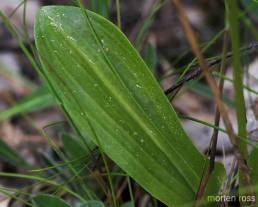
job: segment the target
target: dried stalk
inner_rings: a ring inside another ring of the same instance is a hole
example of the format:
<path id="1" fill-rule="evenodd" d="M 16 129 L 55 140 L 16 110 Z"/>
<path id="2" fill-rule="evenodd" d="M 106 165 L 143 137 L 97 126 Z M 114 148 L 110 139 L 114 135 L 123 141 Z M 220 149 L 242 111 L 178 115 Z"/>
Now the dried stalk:
<path id="1" fill-rule="evenodd" d="M 253 191 L 251 183 L 251 178 L 249 174 L 249 170 L 246 164 L 246 162 L 241 153 L 237 139 L 237 137 L 233 129 L 230 119 L 223 102 L 221 99 L 221 95 L 218 87 L 214 78 L 210 72 L 209 66 L 207 64 L 201 52 L 198 41 L 191 27 L 188 19 L 183 9 L 179 0 L 171 0 L 176 10 L 179 19 L 181 23 L 188 41 L 194 54 L 196 56 L 201 69 L 212 92 L 215 98 L 216 103 L 227 131 L 230 140 L 233 147 L 234 153 L 237 160 L 238 166 L 241 173 L 243 177 L 242 179 L 245 187 L 246 193 L 249 195 L 253 195 Z"/>
<path id="2" fill-rule="evenodd" d="M 215 160 L 217 148 L 218 134 L 218 130 L 219 129 L 215 128 L 211 139 L 211 145 L 209 153 L 210 157 L 210 161 L 208 169 L 206 174 L 202 180 L 200 184 L 198 192 L 196 194 L 196 201 L 197 201 L 201 200 L 210 177 L 214 169 L 215 165 Z M 225 61 L 226 63 L 226 55 L 228 44 L 229 39 L 229 35 L 228 30 L 225 30 L 224 36 L 224 40 L 222 54 L 222 58 L 220 68 L 220 72 L 223 74 L 227 73 L 226 72 Z M 215 117 L 215 126 L 219 126 L 220 122 L 220 113 L 218 107 L 219 106 L 216 106 Z M 224 80 L 222 77 L 219 82 L 219 90 L 222 95 L 224 84 Z M 199 204 L 200 203 L 196 202 L 196 207 L 199 205 Z"/>

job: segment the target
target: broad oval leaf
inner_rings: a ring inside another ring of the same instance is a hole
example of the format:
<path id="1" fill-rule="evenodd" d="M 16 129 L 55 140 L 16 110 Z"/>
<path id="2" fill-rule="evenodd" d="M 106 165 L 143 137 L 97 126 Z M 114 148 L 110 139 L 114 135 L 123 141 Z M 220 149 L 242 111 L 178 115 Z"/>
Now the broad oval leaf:
<path id="1" fill-rule="evenodd" d="M 42 8 L 37 17 L 35 29 L 36 44 L 43 67 L 42 73 L 70 119 L 83 135 L 90 137 L 93 141 L 103 149 L 105 153 L 149 192 L 158 199 L 170 206 L 176 206 L 193 201 L 203 172 L 206 159 L 195 147 L 183 129 L 177 116 L 155 79 L 139 55 L 119 29 L 110 22 L 97 14 L 74 7 L 53 6 Z M 215 194 L 220 186 L 224 173 L 223 167 L 217 164 L 216 169 L 207 188 L 207 194 Z"/>

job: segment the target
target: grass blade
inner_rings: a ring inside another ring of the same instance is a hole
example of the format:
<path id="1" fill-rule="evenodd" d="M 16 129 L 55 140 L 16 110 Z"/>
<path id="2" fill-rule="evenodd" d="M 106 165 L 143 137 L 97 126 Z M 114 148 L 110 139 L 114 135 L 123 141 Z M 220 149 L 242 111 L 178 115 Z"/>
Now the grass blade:
<path id="1" fill-rule="evenodd" d="M 243 84 L 243 71 L 241 67 L 240 41 L 240 37 L 239 34 L 240 34 L 239 25 L 238 19 L 239 9 L 237 5 L 237 2 L 228 0 L 230 1 L 225 1 L 227 2 L 229 14 L 228 13 L 229 26 L 231 38 L 232 45 L 233 59 L 233 77 L 235 93 L 236 111 L 237 115 L 238 127 L 238 135 L 242 137 L 246 137 L 247 136 L 246 125 L 246 113 L 244 95 L 243 93 L 244 89 Z M 247 158 L 247 150 L 246 145 L 240 145 L 240 149 L 244 157 Z"/>
<path id="2" fill-rule="evenodd" d="M 31 168 L 30 164 L 29 164 L 23 159 L 13 150 L 1 139 L 0 140 L 0 158 L 3 159 L 8 162 L 16 166 L 19 166 L 25 169 L 29 169 Z"/>
<path id="3" fill-rule="evenodd" d="M 13 106 L 5 110 L 0 112 L 0 121 L 3 120 L 7 119 L 11 117 L 19 114 L 23 114 L 32 112 L 40 110 L 54 105 L 55 104 L 53 96 L 44 88 L 40 88 L 40 89 L 35 90 L 32 94 L 26 97 L 22 100 L 18 102 Z"/>

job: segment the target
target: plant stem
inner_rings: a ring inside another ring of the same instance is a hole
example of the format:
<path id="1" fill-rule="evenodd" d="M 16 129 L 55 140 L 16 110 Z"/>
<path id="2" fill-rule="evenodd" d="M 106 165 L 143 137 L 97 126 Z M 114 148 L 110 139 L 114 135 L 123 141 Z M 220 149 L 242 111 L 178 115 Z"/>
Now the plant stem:
<path id="1" fill-rule="evenodd" d="M 177 82 L 167 89 L 166 88 L 165 94 L 168 95 L 173 92 L 177 89 L 182 87 L 186 82 L 193 80 L 197 78 L 202 74 L 202 70 L 199 68 L 191 70 L 191 67 L 195 67 L 197 65 L 195 64 L 190 63 L 190 66 L 188 70 L 186 71 L 191 71 L 186 74 L 184 72 L 184 77 L 178 79 L 180 80 Z M 240 51 L 243 53 L 249 53 L 251 52 L 258 47 L 258 43 L 256 42 L 254 42 L 252 43 L 246 47 L 243 47 Z M 208 62 L 208 66 L 212 69 L 213 69 L 212 66 L 216 66 L 217 64 L 221 64 L 222 60 L 222 57 L 219 58 Z M 232 57 L 234 55 L 230 52 L 226 54 L 225 58 L 227 59 Z"/>
<path id="2" fill-rule="evenodd" d="M 246 137 L 247 133 L 246 128 L 246 114 L 244 97 L 243 90 L 243 72 L 241 66 L 240 46 L 239 39 L 240 39 L 239 34 L 238 11 L 238 7 L 236 1 L 227 0 L 226 2 L 228 6 L 228 14 L 229 26 L 231 38 L 233 54 L 233 82 L 235 93 L 236 110 L 238 126 L 238 135 L 244 137 Z M 240 144 L 240 149 L 245 159 L 246 159 L 247 155 L 247 148 L 244 142 L 243 144 Z"/>
<path id="3" fill-rule="evenodd" d="M 218 135 L 218 129 L 214 129 L 212 137 L 211 151 L 210 154 L 210 164 L 212 170 L 214 167 L 216 151 Z M 220 72 L 221 74 L 225 74 L 226 72 L 226 68 L 225 64 L 226 58 L 226 54 L 228 46 L 229 32 L 227 28 L 225 31 L 224 38 L 224 42 L 222 54 L 223 54 L 222 60 L 220 68 Z M 215 119 L 215 126 L 218 126 L 219 128 L 220 122 L 220 118 L 221 118 L 218 106 L 216 106 Z M 224 86 L 224 80 L 222 77 L 219 82 L 219 89 L 221 93 L 222 94 Z"/>
<path id="4" fill-rule="evenodd" d="M 121 24 L 121 20 L 120 5 L 120 0 L 116 0 L 116 4 L 117 18 L 117 26 L 121 29 L 122 28 Z"/>
<path id="5" fill-rule="evenodd" d="M 215 166 L 215 160 L 217 148 L 218 132 L 219 132 L 218 128 L 214 128 L 213 134 L 211 139 L 210 150 L 209 149 L 210 161 L 209 166 L 206 174 L 202 180 L 200 184 L 199 189 L 196 195 L 196 201 L 198 201 L 202 198 L 209 180 L 210 176 L 211 176 Z M 226 55 L 227 51 L 228 43 L 229 36 L 228 29 L 225 29 L 224 36 L 224 40 L 222 54 L 222 58 L 220 68 L 220 72 L 223 74 L 225 74 L 226 70 L 225 64 L 226 60 Z M 215 126 L 219 127 L 220 123 L 220 113 L 218 107 L 219 106 L 216 106 L 215 119 Z M 222 78 L 220 78 L 219 85 L 219 89 L 221 94 L 222 94 L 224 85 L 224 79 Z M 199 206 L 199 202 L 196 202 L 195 205 L 196 207 Z"/>
<path id="6" fill-rule="evenodd" d="M 220 92 L 215 80 L 210 71 L 209 67 L 206 62 L 201 52 L 198 41 L 191 27 L 188 19 L 183 8 L 182 8 L 181 4 L 179 0 L 171 0 L 176 10 L 179 19 L 181 23 L 188 41 L 190 45 L 193 52 L 197 58 L 199 64 L 204 74 L 208 84 L 211 89 L 213 93 L 219 110 L 225 126 L 230 140 L 233 146 L 234 153 L 237 159 L 239 168 L 243 178 L 243 182 L 249 195 L 253 195 L 253 191 L 251 185 L 251 178 L 249 174 L 249 171 L 244 158 L 239 147 L 236 134 L 235 134 L 228 114 L 223 102 L 221 98 Z"/>
<path id="7" fill-rule="evenodd" d="M 130 177 L 128 175 L 127 177 L 128 187 L 131 201 L 132 203 L 132 207 L 135 207 L 135 199 L 134 198 L 132 186 Z"/>
<path id="8" fill-rule="evenodd" d="M 238 3 L 235 1 L 228 0 L 226 1 L 225 1 L 227 8 L 227 16 L 229 24 L 232 45 L 233 55 L 233 82 L 235 94 L 236 111 L 238 127 L 238 136 L 246 137 L 247 136 L 246 125 L 247 120 L 246 119 L 246 113 L 244 96 L 243 91 L 244 91 L 243 80 L 243 72 L 241 67 L 240 50 L 239 21 L 239 13 Z M 241 153 L 243 156 L 246 161 L 248 155 L 247 146 L 243 141 L 239 145 Z M 242 173 L 240 170 L 239 175 L 239 179 L 240 187 L 243 185 L 244 188 L 245 187 Z M 244 189 L 244 191 L 239 193 L 241 194 L 245 194 L 249 191 L 245 188 Z"/>

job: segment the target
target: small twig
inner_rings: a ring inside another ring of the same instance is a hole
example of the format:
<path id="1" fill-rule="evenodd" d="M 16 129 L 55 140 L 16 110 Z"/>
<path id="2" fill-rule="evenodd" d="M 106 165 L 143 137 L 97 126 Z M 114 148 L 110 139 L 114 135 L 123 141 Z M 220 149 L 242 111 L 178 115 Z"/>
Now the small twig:
<path id="1" fill-rule="evenodd" d="M 248 168 L 246 162 L 241 153 L 237 139 L 237 137 L 232 126 L 230 119 L 223 102 L 221 99 L 221 95 L 218 87 L 214 78 L 210 72 L 209 66 L 207 64 L 200 50 L 198 41 L 191 27 L 188 19 L 183 9 L 179 0 L 171 0 L 176 10 L 179 19 L 185 32 L 185 34 L 193 52 L 197 58 L 199 64 L 201 69 L 214 96 L 218 108 L 222 118 L 228 135 L 232 145 L 233 145 L 234 154 L 235 154 L 240 172 L 243 176 L 243 181 L 246 191 L 248 195 L 253 195 L 253 190 L 251 186 L 251 179 Z"/>
<path id="2" fill-rule="evenodd" d="M 116 198 L 118 201 L 124 191 L 128 184 L 128 182 L 127 178 L 125 178 L 120 186 L 117 191 L 116 196 Z"/>
<path id="3" fill-rule="evenodd" d="M 167 95 L 173 92 L 177 89 L 182 87 L 183 85 L 189 81 L 193 80 L 197 78 L 202 74 L 202 70 L 198 67 L 190 72 L 181 80 L 173 85 L 165 91 L 166 96 Z M 257 48 L 258 46 L 258 42 L 253 42 L 255 43 L 251 43 L 249 46 L 241 48 L 241 52 L 247 52 L 252 51 L 252 50 Z M 214 69 L 211 67 L 221 63 L 222 59 L 223 58 L 219 58 L 209 62 L 208 65 L 210 69 Z M 232 52 L 230 52 L 226 54 L 225 59 L 231 58 L 232 56 Z M 195 65 L 191 66 L 194 68 L 197 66 Z"/>
<path id="4" fill-rule="evenodd" d="M 214 165 L 215 161 L 216 151 L 218 135 L 218 130 L 216 127 L 213 132 L 212 139 L 211 149 L 210 156 L 210 165 L 212 170 L 214 169 Z M 225 74 L 226 72 L 226 66 L 225 66 L 227 47 L 228 49 L 229 34 L 228 30 L 225 30 L 224 38 L 224 42 L 222 54 L 223 54 L 220 68 L 220 72 L 221 74 Z M 216 106 L 215 121 L 215 126 L 219 127 L 220 123 L 220 118 L 221 118 L 218 106 Z M 223 92 L 224 84 L 224 80 L 222 77 L 219 82 L 219 88 L 221 95 Z"/>
<path id="5" fill-rule="evenodd" d="M 223 195 L 228 195 L 230 192 L 232 180 L 233 176 L 234 178 L 234 174 L 236 171 L 235 172 L 236 166 L 236 160 L 235 157 L 232 161 L 229 173 L 227 177 L 227 179 L 222 192 Z M 228 207 L 228 203 L 225 203 L 225 207 Z"/>
<path id="6" fill-rule="evenodd" d="M 202 180 L 199 187 L 198 191 L 196 194 L 196 201 L 201 200 L 209 180 L 210 176 L 211 176 L 215 166 L 215 160 L 217 148 L 218 132 L 219 131 L 218 128 L 214 128 L 213 134 L 211 140 L 211 145 L 209 153 L 210 157 L 210 161 L 208 169 L 206 174 Z M 225 65 L 227 48 L 228 47 L 229 35 L 228 30 L 225 30 L 224 36 L 224 40 L 222 54 L 221 64 L 220 68 L 220 72 L 225 75 L 226 69 Z M 220 121 L 220 113 L 218 108 L 216 105 L 215 120 L 215 124 L 213 124 L 217 127 L 219 127 Z M 219 82 L 219 89 L 221 94 L 222 94 L 224 85 L 224 80 L 222 77 Z"/>

